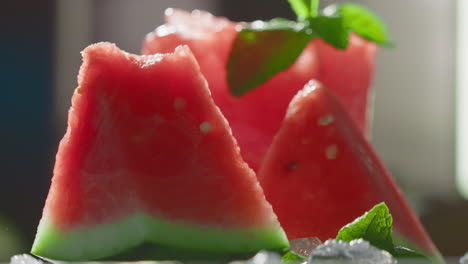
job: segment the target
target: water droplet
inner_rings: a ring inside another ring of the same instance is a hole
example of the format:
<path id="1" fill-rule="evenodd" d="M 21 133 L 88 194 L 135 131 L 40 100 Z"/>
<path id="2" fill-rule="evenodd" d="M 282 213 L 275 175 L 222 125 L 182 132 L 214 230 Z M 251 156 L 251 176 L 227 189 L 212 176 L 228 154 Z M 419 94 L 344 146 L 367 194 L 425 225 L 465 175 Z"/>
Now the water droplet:
<path id="1" fill-rule="evenodd" d="M 193 10 L 191 13 L 191 17 L 196 18 L 200 18 L 201 16 L 201 11 L 197 9 Z"/>
<path id="2" fill-rule="evenodd" d="M 290 250 L 304 257 L 308 258 L 313 250 L 322 244 L 321 240 L 319 238 L 315 237 L 310 237 L 308 238 L 301 238 L 290 240 Z"/>
<path id="3" fill-rule="evenodd" d="M 172 16 L 174 13 L 174 9 L 172 8 L 167 8 L 164 13 L 165 16 Z"/>
<path id="4" fill-rule="evenodd" d="M 310 80 L 301 91 L 300 94 L 300 96 L 304 97 L 306 96 L 318 88 L 318 84 L 316 81 Z"/>

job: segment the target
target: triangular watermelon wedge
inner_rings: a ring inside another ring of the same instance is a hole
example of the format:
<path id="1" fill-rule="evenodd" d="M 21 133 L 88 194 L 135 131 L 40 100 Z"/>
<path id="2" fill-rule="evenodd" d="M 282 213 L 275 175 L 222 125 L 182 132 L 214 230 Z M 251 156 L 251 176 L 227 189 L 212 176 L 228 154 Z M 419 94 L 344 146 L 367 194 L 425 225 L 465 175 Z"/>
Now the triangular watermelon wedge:
<path id="1" fill-rule="evenodd" d="M 315 46 L 319 63 L 319 76 L 317 79 L 335 94 L 343 104 L 344 107 L 360 131 L 367 136 L 370 131 L 371 126 L 373 95 L 371 87 L 374 74 L 375 64 L 375 58 L 379 47 L 374 43 L 366 40 L 355 34 L 350 34 L 350 44 L 346 50 L 340 50 L 319 39 L 315 40 Z"/>
<path id="2" fill-rule="evenodd" d="M 227 259 L 246 256 L 262 249 L 281 250 L 288 247 L 288 241 L 258 183 L 254 173 L 242 159 L 227 122 L 212 100 L 205 80 L 194 57 L 188 47 L 178 47 L 174 53 L 145 56 L 129 55 L 108 42 L 88 46 L 83 52 L 83 60 L 78 79 L 79 86 L 73 96 L 66 135 L 61 141 L 56 161 L 52 183 L 31 253 L 51 259 L 74 261 L 105 259 L 141 260 L 146 259 Z"/>
<path id="3" fill-rule="evenodd" d="M 289 239 L 316 236 L 323 240 L 335 238 L 340 228 L 349 223 L 377 204 L 383 201 L 387 204 L 394 219 L 394 230 L 416 250 L 434 256 L 440 256 L 436 248 L 389 173 L 373 149 L 355 125 L 337 97 L 318 82 L 311 81 L 295 97 L 290 104 L 284 121 L 266 157 L 258 176 L 267 198 L 272 205 Z"/>
<path id="4" fill-rule="evenodd" d="M 216 17 L 209 13 L 197 10 L 190 13 L 180 10 L 170 9 L 166 13 L 166 24 L 159 27 L 153 32 L 148 34 L 143 43 L 142 54 L 150 54 L 172 50 L 177 46 L 183 44 L 189 46 L 200 64 L 201 71 L 207 79 L 214 100 L 228 120 L 234 135 L 238 142 L 241 149 L 242 156 L 252 169 L 257 171 L 267 150 L 280 126 L 290 100 L 307 82 L 311 78 L 318 77 L 318 67 L 314 45 L 308 45 L 295 64 L 285 71 L 277 74 L 269 81 L 241 97 L 231 95 L 227 81 L 227 72 L 226 67 L 232 43 L 237 35 L 236 26 L 240 25 L 220 17 Z"/>
<path id="5" fill-rule="evenodd" d="M 317 79 L 332 89 L 344 103 L 347 110 L 361 131 L 367 135 L 370 118 L 369 114 L 371 98 L 371 82 L 374 71 L 374 60 L 378 48 L 376 44 L 363 39 L 355 34 L 351 34 L 350 43 L 346 50 L 339 50 L 319 39 L 315 38 L 308 44 L 297 61 L 286 70 L 278 73 L 268 81 L 241 97 L 231 95 L 227 81 L 227 72 L 226 67 L 233 42 L 241 25 L 222 17 L 216 17 L 207 12 L 196 10 L 191 13 L 175 9 L 168 9 L 165 14 L 166 23 L 147 35 L 143 42 L 142 53 L 147 54 L 172 51 L 176 46 L 183 44 L 190 47 L 199 62 L 202 73 L 206 76 L 214 100 L 230 123 L 234 136 L 238 140 L 242 155 L 251 168 L 257 172 L 268 149 L 276 133 L 279 129 L 289 103 L 296 93 L 311 79 Z"/>

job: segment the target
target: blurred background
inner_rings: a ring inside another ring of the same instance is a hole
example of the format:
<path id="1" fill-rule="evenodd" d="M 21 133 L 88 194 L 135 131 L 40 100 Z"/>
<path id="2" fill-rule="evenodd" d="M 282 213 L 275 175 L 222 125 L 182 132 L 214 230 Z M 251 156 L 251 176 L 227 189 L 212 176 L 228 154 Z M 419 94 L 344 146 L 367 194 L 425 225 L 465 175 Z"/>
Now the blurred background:
<path id="1" fill-rule="evenodd" d="M 49 0 L 33 1 L 3 1 L 0 11 L 1 47 L 0 76 L 3 92 L 0 107 L 0 161 L 0 261 L 9 259 L 12 254 L 29 251 L 49 186 L 58 142 L 65 132 L 67 111 L 73 91 L 77 85 L 76 77 L 81 61 L 80 51 L 89 44 L 100 41 L 110 41 L 130 52 L 139 53 L 141 42 L 146 34 L 162 23 L 164 8 L 202 9 L 239 21 L 248 21 L 278 17 L 294 18 L 286 0 L 133 0 Z M 464 0 L 361 0 L 356 2 L 366 4 L 386 21 L 397 48 L 380 51 L 375 81 L 375 105 L 372 142 L 398 181 L 432 237 L 445 256 L 459 256 L 468 250 L 468 202 L 463 198 L 468 196 L 468 53 L 464 49 L 468 44 L 468 2 Z M 325 5 L 339 1 L 321 1 Z"/>

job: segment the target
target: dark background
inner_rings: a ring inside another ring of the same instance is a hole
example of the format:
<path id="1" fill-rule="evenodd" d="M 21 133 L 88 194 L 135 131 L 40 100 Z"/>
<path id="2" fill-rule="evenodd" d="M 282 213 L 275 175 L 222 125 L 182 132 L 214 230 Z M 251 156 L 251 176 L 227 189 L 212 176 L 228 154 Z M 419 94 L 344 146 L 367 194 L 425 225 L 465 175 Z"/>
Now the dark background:
<path id="1" fill-rule="evenodd" d="M 52 82 L 54 3 L 52 0 L 42 1 L 3 1 L 0 10 L 1 46 L 0 72 L 2 96 L 0 107 L 0 159 L 0 260 L 4 259 L 9 247 L 16 250 L 26 250 L 31 243 L 47 190 L 52 169 L 57 134 L 51 128 L 52 99 Z"/>
<path id="2" fill-rule="evenodd" d="M 39 1 L 3 1 L 0 10 L 1 46 L 0 75 L 2 93 L 0 107 L 0 122 L 3 126 L 0 130 L 0 174 L 0 261 L 8 259 L 11 254 L 29 251 L 41 213 L 52 173 L 55 151 L 64 132 L 66 123 L 60 117 L 65 110 L 57 107 L 56 100 L 63 100 L 56 96 L 54 85 L 57 69 L 56 35 L 57 23 L 56 1 L 49 0 Z M 468 248 L 468 203 L 460 198 L 447 200 L 435 194 L 411 200 L 414 206 L 425 205 L 422 220 L 436 243 L 444 254 L 452 256 L 462 255 Z M 251 21 L 257 19 L 268 19 L 279 16 L 293 18 L 294 16 L 285 0 L 238 0 L 234 1 L 219 1 L 216 10 L 209 10 L 238 21 Z M 105 38 L 108 28 L 99 23 L 100 14 L 106 12 L 109 1 L 99 0 L 93 2 L 93 24 L 90 43 L 103 40 L 118 41 Z M 162 11 L 156 10 L 153 18 L 148 18 L 152 22 L 141 26 L 142 32 L 140 38 L 132 41 L 139 43 L 146 33 L 162 22 Z M 416 197 L 410 188 L 409 197 Z M 74 87 L 76 83 L 70 83 L 69 87 Z M 186 7 L 180 0 L 180 7 Z M 65 103 L 69 104 L 69 96 Z M 139 50 L 129 50 L 135 53 Z M 239 6 L 249 7 L 240 9 Z"/>

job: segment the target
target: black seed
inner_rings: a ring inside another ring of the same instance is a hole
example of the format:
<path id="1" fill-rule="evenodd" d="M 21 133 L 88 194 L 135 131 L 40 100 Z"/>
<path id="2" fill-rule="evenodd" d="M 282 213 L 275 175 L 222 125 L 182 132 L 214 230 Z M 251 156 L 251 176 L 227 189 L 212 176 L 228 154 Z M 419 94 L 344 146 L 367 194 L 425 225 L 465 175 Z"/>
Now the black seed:
<path id="1" fill-rule="evenodd" d="M 292 162 L 287 165 L 286 166 L 287 169 L 290 170 L 295 170 L 299 165 L 300 164 L 296 162 Z"/>

